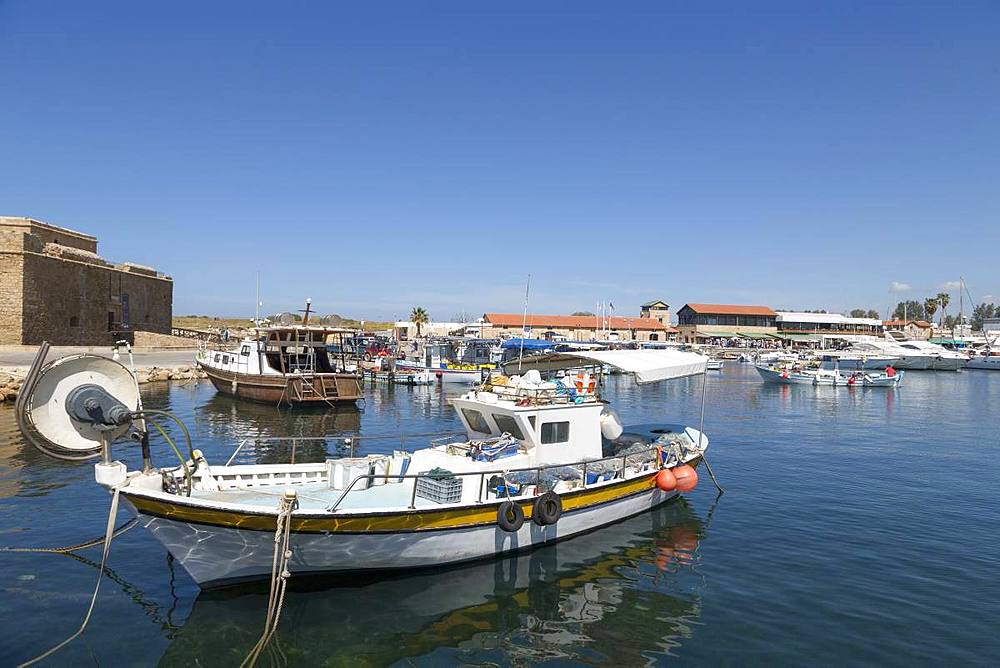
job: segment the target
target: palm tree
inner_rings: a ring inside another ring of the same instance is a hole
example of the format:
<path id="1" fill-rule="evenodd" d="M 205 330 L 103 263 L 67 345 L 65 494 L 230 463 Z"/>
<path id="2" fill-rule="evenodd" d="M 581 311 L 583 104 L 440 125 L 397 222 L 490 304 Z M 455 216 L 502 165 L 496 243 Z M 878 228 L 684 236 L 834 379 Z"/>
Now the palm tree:
<path id="1" fill-rule="evenodd" d="M 950 301 L 950 296 L 947 292 L 942 292 L 937 295 L 936 299 L 941 309 L 941 318 L 940 322 L 942 329 L 943 327 L 944 319 L 947 307 Z"/>
<path id="2" fill-rule="evenodd" d="M 426 324 L 429 320 L 428 314 L 423 307 L 414 307 L 411 312 L 410 319 L 416 326 L 417 330 L 417 337 L 421 337 L 421 331 L 422 325 Z"/>
<path id="3" fill-rule="evenodd" d="M 933 297 L 925 299 L 924 305 L 924 309 L 928 320 L 932 322 L 934 314 L 937 310 L 939 305 L 937 298 Z"/>

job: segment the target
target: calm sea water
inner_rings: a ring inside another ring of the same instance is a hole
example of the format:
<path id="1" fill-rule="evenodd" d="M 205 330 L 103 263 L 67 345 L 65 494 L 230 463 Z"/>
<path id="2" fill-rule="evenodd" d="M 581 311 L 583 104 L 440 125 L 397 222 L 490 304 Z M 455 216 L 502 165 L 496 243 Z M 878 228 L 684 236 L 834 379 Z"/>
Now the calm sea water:
<path id="1" fill-rule="evenodd" d="M 708 377 L 707 432 L 712 440 L 710 459 L 727 493 L 718 499 L 703 470 L 701 486 L 685 499 L 648 514 L 517 558 L 372 581 L 294 581 L 269 660 L 278 665 L 605 664 L 685 663 L 762 664 L 996 665 L 1000 660 L 1000 373 L 909 373 L 900 390 L 764 386 L 751 367 L 731 364 Z M 202 593 L 152 538 L 137 528 L 116 539 L 95 616 L 85 634 L 51 660 L 50 665 L 238 665 L 260 634 L 267 594 L 258 586 Z M 365 411 L 291 411 L 233 402 L 203 383 L 145 386 L 146 405 L 174 410 L 186 420 L 211 461 L 223 460 L 244 435 L 416 434 L 453 428 L 458 424 L 446 400 L 451 388 L 371 388 Z M 0 410 L 0 546 L 60 546 L 102 534 L 110 498 L 93 481 L 92 467 L 51 461 L 21 443 L 9 407 Z M 73 556 L 0 553 L 0 663 L 7 665 L 34 656 L 77 629 L 92 592 L 100 547 Z M 676 420 L 697 426 L 700 379 L 642 387 L 616 376 L 607 392 L 627 423 Z M 365 442 L 370 453 L 398 447 L 397 437 Z M 157 462 L 171 462 L 164 447 L 157 447 Z M 323 457 L 307 448 L 298 457 Z"/>

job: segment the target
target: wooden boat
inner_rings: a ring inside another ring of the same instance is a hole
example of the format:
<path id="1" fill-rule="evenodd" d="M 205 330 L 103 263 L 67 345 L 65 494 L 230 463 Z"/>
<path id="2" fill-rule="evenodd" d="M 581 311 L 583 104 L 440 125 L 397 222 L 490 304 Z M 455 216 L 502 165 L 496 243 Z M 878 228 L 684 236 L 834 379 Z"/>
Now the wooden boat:
<path id="1" fill-rule="evenodd" d="M 452 400 L 465 433 L 433 441 L 420 449 L 299 464 L 212 464 L 188 442 L 188 457 L 179 466 L 154 468 L 145 446 L 143 469 L 132 471 L 110 455 L 113 441 L 148 443 L 145 427 L 170 414 L 142 409 L 134 374 L 116 360 L 79 354 L 43 365 L 49 346 L 43 345 L 26 379 L 17 407 L 18 423 L 28 442 L 53 457 L 76 460 L 100 455 L 94 476 L 136 511 L 140 521 L 202 587 L 290 572 L 294 574 L 406 569 L 491 558 L 577 535 L 643 512 L 693 488 L 698 478 L 692 466 L 702 461 L 709 441 L 698 429 L 674 424 L 643 425 L 626 429 L 598 394 L 600 384 L 582 383 L 580 391 L 541 379 L 539 370 L 586 363 L 622 367 L 642 383 L 704 373 L 706 357 L 674 351 L 604 351 L 544 356 L 521 377 L 499 377 Z"/>
<path id="2" fill-rule="evenodd" d="M 303 324 L 257 328 L 234 347 L 227 350 L 200 350 L 196 359 L 197 367 L 204 371 L 219 392 L 244 399 L 275 404 L 332 404 L 356 401 L 363 396 L 360 374 L 348 371 L 345 357 L 331 355 L 327 348 L 329 338 L 339 339 L 351 330 L 332 327 Z"/>

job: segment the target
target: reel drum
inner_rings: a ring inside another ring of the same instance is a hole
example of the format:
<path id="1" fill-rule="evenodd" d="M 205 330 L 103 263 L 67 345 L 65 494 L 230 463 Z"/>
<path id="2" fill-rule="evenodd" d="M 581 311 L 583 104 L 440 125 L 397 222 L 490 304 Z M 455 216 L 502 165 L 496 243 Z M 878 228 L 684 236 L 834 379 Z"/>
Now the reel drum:
<path id="1" fill-rule="evenodd" d="M 96 386 L 105 391 L 131 411 L 138 411 L 140 398 L 135 380 L 130 370 L 119 362 L 106 357 L 89 354 L 80 354 L 63 357 L 38 368 L 49 347 L 44 344 L 29 373 L 17 402 L 18 421 L 25 438 L 35 447 L 47 455 L 64 460 L 81 461 L 99 457 L 105 441 L 109 443 L 125 435 L 131 427 L 131 423 L 111 426 L 100 426 L 74 418 L 67 405 L 67 400 L 73 392 L 82 386 Z"/>

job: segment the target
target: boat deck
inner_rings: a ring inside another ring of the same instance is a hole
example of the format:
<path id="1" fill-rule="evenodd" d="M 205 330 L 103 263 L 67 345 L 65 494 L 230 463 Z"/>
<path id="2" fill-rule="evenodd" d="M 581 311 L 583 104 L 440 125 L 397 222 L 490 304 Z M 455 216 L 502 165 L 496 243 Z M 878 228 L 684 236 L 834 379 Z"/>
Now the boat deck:
<path id="1" fill-rule="evenodd" d="M 338 510 L 391 508 L 396 510 L 409 507 L 413 490 L 412 481 L 407 480 L 403 482 L 391 482 L 349 492 L 339 504 Z M 276 507 L 286 488 L 281 486 L 232 489 L 217 491 L 196 490 L 192 491 L 192 497 L 205 501 L 259 506 L 269 511 Z M 298 496 L 300 510 L 316 512 L 325 510 L 334 504 L 341 495 L 344 490 L 333 489 L 325 481 L 296 484 L 293 488 Z M 435 502 L 418 496 L 414 500 L 415 508 L 433 508 L 442 505 Z"/>

